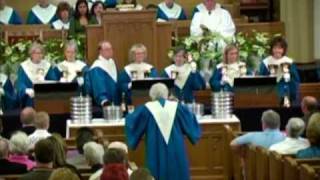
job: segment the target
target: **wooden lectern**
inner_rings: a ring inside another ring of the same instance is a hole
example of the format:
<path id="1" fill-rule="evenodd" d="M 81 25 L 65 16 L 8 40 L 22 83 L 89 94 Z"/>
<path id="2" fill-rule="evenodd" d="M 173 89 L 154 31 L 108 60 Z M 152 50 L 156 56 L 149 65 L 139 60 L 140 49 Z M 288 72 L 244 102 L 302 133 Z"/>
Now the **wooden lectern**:
<path id="1" fill-rule="evenodd" d="M 35 94 L 34 102 L 35 110 L 38 111 L 44 111 L 49 113 L 50 114 L 61 114 L 70 113 L 70 98 L 77 95 L 78 88 L 78 84 L 76 83 L 70 83 L 50 82 L 44 82 L 46 83 L 42 83 L 34 84 L 34 88 Z"/>

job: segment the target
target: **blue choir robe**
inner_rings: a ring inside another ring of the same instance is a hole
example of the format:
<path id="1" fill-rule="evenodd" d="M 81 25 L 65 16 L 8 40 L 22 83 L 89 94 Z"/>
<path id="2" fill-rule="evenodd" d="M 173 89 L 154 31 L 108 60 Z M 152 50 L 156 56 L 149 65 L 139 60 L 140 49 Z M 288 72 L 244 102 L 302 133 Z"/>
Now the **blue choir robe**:
<path id="1" fill-rule="evenodd" d="M 260 67 L 259 74 L 267 76 L 271 75 L 269 68 L 269 65 L 275 65 L 279 67 L 275 73 L 275 74 L 277 78 L 277 86 L 278 96 L 282 99 L 287 95 L 289 96 L 290 100 L 294 102 L 294 101 L 298 100 L 298 93 L 300 81 L 300 78 L 297 69 L 296 65 L 294 64 L 292 59 L 285 56 L 280 59 L 277 60 L 270 56 L 266 58 L 265 58 L 260 65 Z M 289 72 L 290 74 L 290 81 L 286 83 L 283 77 L 283 73 L 281 72 L 280 65 L 286 63 L 290 64 Z"/>
<path id="2" fill-rule="evenodd" d="M 101 56 L 99 56 L 99 58 L 94 62 L 89 71 L 89 91 L 93 98 L 95 103 L 99 105 L 101 105 L 105 102 L 114 103 L 112 104 L 119 105 L 121 100 L 120 88 L 118 82 L 117 68 L 113 59 L 109 59 L 107 60 Z"/>
<path id="3" fill-rule="evenodd" d="M 246 64 L 242 62 L 236 62 L 238 63 L 228 64 L 229 65 L 222 63 L 218 64 L 215 69 L 214 72 L 209 81 L 212 91 L 216 92 L 220 91 L 231 92 L 233 91 L 234 79 L 242 76 L 250 75 L 250 71 L 246 68 Z M 227 78 L 227 82 L 223 81 L 223 78 L 224 74 Z"/>
<path id="4" fill-rule="evenodd" d="M 206 84 L 203 78 L 200 74 L 199 72 L 192 72 L 191 68 L 189 64 L 184 64 L 183 66 L 179 67 L 174 64 L 171 65 L 167 67 L 166 67 L 162 75 L 163 76 L 169 78 L 173 78 L 175 79 L 174 86 L 175 90 L 174 92 L 176 97 L 181 100 L 185 101 L 186 103 L 190 103 L 194 101 L 194 97 L 193 92 L 197 90 L 200 90 L 205 88 Z M 173 73 L 174 72 L 178 72 L 178 76 L 176 77 L 172 77 Z"/>
<path id="5" fill-rule="evenodd" d="M 50 24 L 53 22 L 57 19 L 56 12 L 57 7 L 51 4 L 48 5 L 48 7 L 44 8 L 41 7 L 37 4 L 29 11 L 27 19 L 27 24 Z"/>
<path id="6" fill-rule="evenodd" d="M 7 25 L 9 24 L 13 24 L 17 25 L 18 24 L 22 24 L 22 20 L 20 16 L 18 14 L 12 7 L 6 6 L 5 6 L 3 10 L 0 10 L 0 23 L 3 24 Z"/>
<path id="7" fill-rule="evenodd" d="M 89 9 L 91 9 L 92 6 L 94 2 L 99 1 L 103 2 L 103 3 L 106 9 L 107 8 L 115 8 L 117 4 L 117 0 L 88 0 Z"/>
<path id="8" fill-rule="evenodd" d="M 172 7 L 170 8 L 166 6 L 165 2 L 163 2 L 158 5 L 157 14 L 157 20 L 160 21 L 167 21 L 171 19 L 180 20 L 186 20 L 187 18 L 184 9 L 179 5 L 175 3 L 174 3 Z"/>
<path id="9" fill-rule="evenodd" d="M 146 165 L 156 180 L 189 180 L 190 179 L 189 167 L 184 140 L 184 136 L 185 134 L 193 145 L 201 138 L 201 129 L 194 115 L 184 106 L 176 102 L 160 99 L 161 100 L 146 103 L 145 105 L 140 106 L 132 113 L 125 118 L 125 129 L 128 147 L 135 150 L 144 134 L 145 136 L 145 142 L 146 152 L 145 156 L 146 160 Z"/>
<path id="10" fill-rule="evenodd" d="M 18 96 L 20 103 L 22 107 L 29 107 L 34 105 L 33 103 L 33 99 L 29 96 L 26 93 L 26 89 L 32 89 L 34 84 L 43 82 L 48 81 L 56 81 L 57 79 L 53 68 L 48 61 L 44 60 L 42 60 L 39 64 L 35 64 L 30 60 L 32 59 L 27 59 L 27 60 L 21 63 L 19 68 L 18 71 L 18 77 L 16 83 Z"/>
<path id="11" fill-rule="evenodd" d="M 2 87 L 1 86 L 3 92 L 2 93 L 4 94 L 1 94 L 1 106 L 3 110 L 5 110 L 14 109 L 18 107 L 18 103 L 17 96 L 15 89 L 11 81 L 6 75 L 1 73 L 0 76 L 0 80 Z"/>
<path id="12" fill-rule="evenodd" d="M 153 78 L 158 77 L 158 74 L 155 68 L 151 65 L 143 62 L 143 63 L 138 64 L 136 63 L 132 63 L 124 67 L 124 70 L 120 73 L 119 78 L 119 83 L 121 87 L 121 92 L 125 94 L 126 102 L 126 104 L 132 104 L 131 93 L 131 88 L 132 76 L 131 72 L 134 71 L 138 72 L 137 73 L 137 79 L 141 80 L 145 78 L 144 75 L 145 72 L 150 72 L 150 77 Z"/>

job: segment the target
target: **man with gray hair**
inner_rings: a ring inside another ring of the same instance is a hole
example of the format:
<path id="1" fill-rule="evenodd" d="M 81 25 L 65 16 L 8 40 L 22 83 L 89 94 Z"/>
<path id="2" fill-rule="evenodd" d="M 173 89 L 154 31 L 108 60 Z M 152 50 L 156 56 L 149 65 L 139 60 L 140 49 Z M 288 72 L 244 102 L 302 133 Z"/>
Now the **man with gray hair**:
<path id="1" fill-rule="evenodd" d="M 276 143 L 283 141 L 285 137 L 279 130 L 280 126 L 280 117 L 278 113 L 272 110 L 268 110 L 264 112 L 263 112 L 261 120 L 262 121 L 262 125 L 263 131 L 261 132 L 251 132 L 236 138 L 232 141 L 230 145 L 235 149 L 243 145 L 246 145 L 251 144 L 267 148 Z"/>
<path id="2" fill-rule="evenodd" d="M 103 162 L 104 149 L 102 145 L 92 141 L 90 142 L 86 142 L 88 143 L 84 144 L 83 149 L 85 158 L 88 163 L 88 164 L 91 168 L 91 172 L 94 173 L 98 170 L 102 168 Z"/>
<path id="3" fill-rule="evenodd" d="M 318 102 L 316 98 L 312 96 L 307 96 L 303 97 L 303 98 L 301 102 L 301 110 L 303 114 L 303 118 L 302 118 L 304 121 L 307 127 L 308 123 L 308 121 L 312 114 L 318 111 Z"/>
<path id="4" fill-rule="evenodd" d="M 305 124 L 303 120 L 300 118 L 291 118 L 288 122 L 286 126 L 287 135 L 288 135 L 285 140 L 271 146 L 269 150 L 274 151 L 281 154 L 296 154 L 298 150 L 304 149 L 310 146 L 309 142 L 305 139 L 300 137 L 302 134 L 305 128 Z"/>
<path id="5" fill-rule="evenodd" d="M 127 116 L 125 120 L 125 130 L 127 138 L 127 143 L 130 149 L 135 149 L 145 133 L 146 153 L 145 157 L 146 159 L 146 165 L 150 170 L 155 179 L 164 179 L 168 180 L 185 179 L 190 179 L 189 166 L 184 141 L 184 135 L 186 135 L 193 145 L 201 138 L 201 130 L 195 116 L 184 106 L 177 102 L 167 100 L 169 92 L 167 86 L 161 83 L 156 83 L 151 88 L 149 94 L 152 100 L 144 105 L 140 106 L 132 113 Z"/>

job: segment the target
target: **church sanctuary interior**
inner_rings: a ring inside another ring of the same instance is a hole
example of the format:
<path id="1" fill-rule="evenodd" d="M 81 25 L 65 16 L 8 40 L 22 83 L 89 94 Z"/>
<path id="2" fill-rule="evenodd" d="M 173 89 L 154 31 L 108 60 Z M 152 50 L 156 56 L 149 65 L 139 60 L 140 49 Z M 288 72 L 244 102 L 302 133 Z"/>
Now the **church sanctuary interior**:
<path id="1" fill-rule="evenodd" d="M 320 180 L 320 0 L 22 0 L 0 0 L 0 180 L 59 180 L 64 179 L 83 180 Z"/>

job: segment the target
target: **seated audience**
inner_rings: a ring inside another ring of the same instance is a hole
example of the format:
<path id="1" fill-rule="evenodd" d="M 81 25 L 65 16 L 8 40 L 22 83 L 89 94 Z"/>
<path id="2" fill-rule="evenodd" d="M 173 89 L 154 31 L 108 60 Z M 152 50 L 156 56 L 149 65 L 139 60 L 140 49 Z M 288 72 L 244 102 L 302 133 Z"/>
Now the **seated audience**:
<path id="1" fill-rule="evenodd" d="M 303 97 L 303 98 L 301 102 L 301 108 L 303 115 L 302 119 L 303 119 L 306 125 L 307 128 L 308 124 L 308 121 L 312 114 L 318 111 L 318 102 L 316 98 L 311 96 L 307 96 Z"/>
<path id="2" fill-rule="evenodd" d="M 84 144 L 94 141 L 94 133 L 91 129 L 86 127 L 82 127 L 77 131 L 76 140 L 76 144 L 77 152 L 75 153 L 70 152 L 68 155 L 67 162 L 77 167 L 86 167 L 88 166 L 85 158 L 83 154 L 84 153 L 83 148 Z"/>
<path id="3" fill-rule="evenodd" d="M 133 5 L 133 10 L 143 10 L 144 7 L 140 4 L 136 2 L 138 1 L 136 0 L 123 0 L 121 5 Z"/>
<path id="4" fill-rule="evenodd" d="M 30 170 L 35 166 L 35 162 L 29 159 L 28 155 L 29 145 L 30 144 L 29 141 L 27 134 L 23 132 L 19 131 L 18 131 L 12 135 L 10 139 L 10 155 L 8 159 L 9 161 L 26 165 L 28 170 Z"/>
<path id="5" fill-rule="evenodd" d="M 35 95 L 35 93 L 33 88 L 33 84 L 43 82 L 49 80 L 57 80 L 55 74 L 51 65 L 48 61 L 43 59 L 44 57 L 44 47 L 40 44 L 36 42 L 34 42 L 31 46 L 29 50 L 29 52 L 30 58 L 21 63 L 17 73 L 17 79 L 16 83 L 18 96 L 22 107 L 28 107 L 33 106 L 33 99 Z"/>
<path id="6" fill-rule="evenodd" d="M 183 48 L 179 48 L 179 47 L 174 50 L 174 54 L 173 58 L 174 64 L 171 65 L 165 68 L 162 76 L 169 78 L 175 79 L 174 84 L 175 89 L 174 94 L 178 99 L 185 102 L 190 103 L 194 101 L 194 91 L 204 89 L 206 85 L 205 81 L 197 70 L 196 65 L 191 63 L 187 63 L 186 57 L 187 55 L 186 50 Z"/>
<path id="7" fill-rule="evenodd" d="M 49 0 L 37 0 L 38 3 L 35 6 L 31 7 L 33 8 L 29 11 L 27 19 L 27 24 L 50 24 L 56 20 L 57 19 L 56 14 L 57 7 L 54 5 L 49 3 Z"/>
<path id="8" fill-rule="evenodd" d="M 225 91 L 229 92 L 234 90 L 233 89 L 234 83 L 234 79 L 243 76 L 245 76 L 250 73 L 247 69 L 246 64 L 243 62 L 239 61 L 239 51 L 236 45 L 232 44 L 230 44 L 225 47 L 223 55 L 223 62 L 217 65 L 211 78 L 210 79 L 210 85 L 212 90 L 216 92 Z"/>
<path id="9" fill-rule="evenodd" d="M 11 174 L 22 174 L 27 172 L 27 166 L 23 164 L 12 162 L 11 163 L 8 159 L 9 155 L 9 142 L 5 139 L 0 137 L 0 175 Z"/>
<path id="10" fill-rule="evenodd" d="M 97 24 L 96 20 L 90 15 L 89 10 L 88 4 L 86 0 L 78 0 L 76 4 L 74 16 L 71 18 L 70 23 L 69 31 L 68 35 L 72 37 L 78 36 L 78 35 L 82 36 L 85 35 L 85 26 L 89 25 L 90 24 Z"/>
<path id="11" fill-rule="evenodd" d="M 173 1 L 175 0 L 165 0 L 158 5 L 157 16 L 157 21 L 161 21 L 178 20 L 186 20 L 187 18 L 184 9 L 178 4 Z"/>
<path id="12" fill-rule="evenodd" d="M 102 1 L 97 1 L 93 3 L 91 10 L 91 14 L 92 16 L 99 25 L 101 25 L 102 19 L 102 14 L 104 10 L 104 5 Z"/>
<path id="13" fill-rule="evenodd" d="M 28 135 L 32 134 L 35 130 L 34 121 L 35 123 L 36 112 L 33 108 L 29 107 L 27 107 L 23 109 L 20 114 L 20 121 L 22 125 L 22 128 L 20 130 Z"/>
<path id="14" fill-rule="evenodd" d="M 1 100 L 0 105 L 3 111 L 4 110 L 11 110 L 19 107 L 19 103 L 17 95 L 13 82 L 9 79 L 7 75 L 3 73 L 0 73 L 0 84 L 1 82 L 0 88 L 0 92 Z"/>
<path id="15" fill-rule="evenodd" d="M 130 176 L 130 180 L 155 180 L 153 176 L 151 174 L 149 170 L 144 168 L 138 168 L 137 170 L 133 171 L 133 172 Z"/>
<path id="16" fill-rule="evenodd" d="M 121 99 L 120 92 L 120 88 L 118 82 L 118 77 L 117 68 L 115 62 L 113 58 L 113 49 L 111 43 L 107 41 L 103 41 L 99 43 L 99 55 L 97 60 L 95 60 L 89 71 L 89 81 L 90 86 L 89 90 L 92 95 L 94 102 L 99 105 L 104 106 L 114 104 L 119 105 Z"/>
<path id="17" fill-rule="evenodd" d="M 34 149 L 36 164 L 35 168 L 30 172 L 24 175 L 19 179 L 21 180 L 48 180 L 53 170 L 53 155 L 54 151 L 52 143 L 47 139 L 42 139 L 37 142 Z"/>
<path id="18" fill-rule="evenodd" d="M 70 26 L 71 8 L 68 2 L 64 1 L 63 1 L 59 3 L 57 8 L 56 15 L 58 19 L 52 23 L 52 27 L 57 30 L 62 30 L 60 29 L 67 30 L 68 30 Z"/>
<path id="19" fill-rule="evenodd" d="M 282 141 L 286 138 L 285 137 L 280 131 L 280 117 L 278 113 L 272 110 L 268 110 L 264 112 L 263 113 L 261 118 L 262 128 L 263 128 L 263 132 L 251 132 L 244 135 L 238 137 L 234 139 L 231 143 L 232 148 L 236 149 L 241 146 L 244 145 L 250 145 L 250 144 L 263 147 L 268 148 L 272 145 Z"/>
<path id="20" fill-rule="evenodd" d="M 80 180 L 80 177 L 79 179 L 78 175 L 68 168 L 64 167 L 65 168 L 58 168 L 54 170 L 51 174 L 49 178 L 49 180 Z"/>
<path id="21" fill-rule="evenodd" d="M 15 10 L 11 7 L 6 5 L 6 0 L 0 0 L 0 25 L 2 24 L 6 25 L 11 24 L 22 24 L 22 20 L 21 18 Z"/>
<path id="22" fill-rule="evenodd" d="M 195 13 L 192 19 L 190 30 L 190 34 L 193 36 L 199 36 L 203 35 L 203 33 L 207 31 L 220 33 L 222 36 L 227 37 L 232 37 L 235 33 L 235 26 L 231 16 L 229 12 L 221 7 L 220 4 L 216 3 L 216 0 L 204 0 L 202 8 L 199 12 Z"/>
<path id="23" fill-rule="evenodd" d="M 91 172 L 93 173 L 97 171 L 102 168 L 104 151 L 104 147 L 102 145 L 92 141 L 87 143 L 83 146 L 84 155 L 86 159 L 88 164 L 91 168 Z"/>
<path id="24" fill-rule="evenodd" d="M 292 103 L 297 100 L 298 92 L 299 88 L 300 78 L 296 66 L 291 58 L 286 56 L 287 50 L 287 44 L 286 40 L 282 37 L 277 36 L 271 40 L 270 47 L 270 56 L 269 56 L 263 60 L 260 66 L 260 75 L 276 76 L 278 85 L 277 88 L 278 94 L 284 107 L 290 107 Z"/>
<path id="25" fill-rule="evenodd" d="M 28 139 L 30 140 L 29 149 L 33 149 L 35 144 L 39 141 L 39 140 L 44 139 L 52 135 L 48 132 L 48 131 L 50 124 L 50 118 L 48 114 L 49 113 L 43 112 L 38 112 L 36 115 L 34 124 L 36 128 L 36 130 L 30 135 L 29 135 Z"/>
<path id="26" fill-rule="evenodd" d="M 93 3 L 94 3 L 98 1 L 102 1 L 104 5 L 105 8 L 115 8 L 117 4 L 117 0 L 87 0 L 88 2 L 88 3 L 90 10 L 93 5 Z"/>
<path id="27" fill-rule="evenodd" d="M 127 104 L 132 104 L 131 96 L 131 92 L 132 80 L 140 80 L 151 77 L 153 78 L 157 77 L 157 72 L 155 68 L 151 65 L 145 62 L 146 60 L 147 62 L 147 48 L 142 44 L 135 44 L 130 48 L 129 53 L 129 58 L 130 64 L 125 66 L 123 71 L 120 74 L 119 81 L 122 91 L 126 94 L 126 98 Z"/>
<path id="28" fill-rule="evenodd" d="M 280 154 L 296 154 L 298 150 L 304 149 L 310 146 L 309 142 L 305 139 L 300 137 L 302 134 L 304 130 L 305 126 L 305 124 L 303 120 L 299 118 L 291 118 L 288 122 L 286 126 L 287 138 L 286 136 L 285 140 L 278 143 L 272 145 L 268 150 L 275 151 Z"/>
<path id="29" fill-rule="evenodd" d="M 307 139 L 308 139 L 310 143 L 310 147 L 301 150 L 297 152 L 296 157 L 299 158 L 319 158 L 320 156 L 320 113 L 315 113 L 310 117 L 306 132 Z"/>

